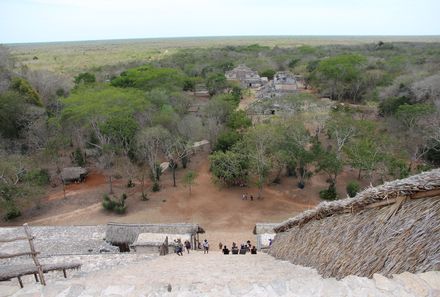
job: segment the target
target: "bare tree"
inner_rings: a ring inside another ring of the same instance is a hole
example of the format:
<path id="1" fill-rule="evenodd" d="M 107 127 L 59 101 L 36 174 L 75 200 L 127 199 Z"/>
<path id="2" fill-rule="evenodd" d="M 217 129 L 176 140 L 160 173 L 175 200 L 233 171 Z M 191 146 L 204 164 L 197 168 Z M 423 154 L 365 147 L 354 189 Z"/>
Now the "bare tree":
<path id="1" fill-rule="evenodd" d="M 158 187 L 158 183 L 160 175 L 159 161 L 160 159 L 161 153 L 163 153 L 166 140 L 170 138 L 170 134 L 168 130 L 160 126 L 155 126 L 157 127 L 145 128 L 140 131 L 137 138 L 138 152 L 141 158 L 146 161 L 150 169 L 151 176 L 154 184 Z"/>

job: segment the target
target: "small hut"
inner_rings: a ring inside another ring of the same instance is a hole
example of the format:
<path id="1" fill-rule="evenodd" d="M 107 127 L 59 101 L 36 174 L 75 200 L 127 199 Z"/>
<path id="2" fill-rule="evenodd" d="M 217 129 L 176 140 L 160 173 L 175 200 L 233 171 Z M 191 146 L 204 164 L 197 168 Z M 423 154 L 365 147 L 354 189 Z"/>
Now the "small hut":
<path id="1" fill-rule="evenodd" d="M 113 223 L 108 223 L 106 230 L 106 241 L 114 245 L 119 247 L 121 252 L 129 252 L 131 247 L 135 248 L 134 244 L 143 251 L 156 250 L 164 241 L 166 236 L 168 236 L 169 240 L 169 245 L 173 246 L 173 240 L 170 240 L 172 238 L 179 238 L 185 241 L 188 237 L 193 248 L 197 248 L 199 243 L 199 233 L 206 233 L 199 225 L 186 223 L 166 224 L 135 224 Z M 139 237 L 140 233 L 145 235 Z"/>
<path id="2" fill-rule="evenodd" d="M 68 184 L 69 183 L 80 182 L 84 181 L 88 173 L 87 169 L 80 167 L 68 167 L 62 169 L 61 176 L 64 182 L 64 183 Z"/>
<path id="3" fill-rule="evenodd" d="M 276 223 L 256 223 L 255 228 L 254 226 L 253 234 L 255 234 L 257 238 L 256 241 L 256 246 L 258 250 L 267 249 L 269 248 L 270 244 L 270 240 L 274 240 L 275 234 L 274 228 L 280 224 Z"/>
<path id="4" fill-rule="evenodd" d="M 388 182 L 380 186 L 368 188 L 354 197 L 332 202 L 322 202 L 318 206 L 282 223 L 275 227 L 276 237 L 268 253 L 277 258 L 290 261 L 296 264 L 315 268 L 325 277 L 342 278 L 349 275 L 372 277 L 375 272 L 387 276 L 407 271 L 413 273 L 440 270 L 440 169 L 429 171 L 405 179 Z"/>

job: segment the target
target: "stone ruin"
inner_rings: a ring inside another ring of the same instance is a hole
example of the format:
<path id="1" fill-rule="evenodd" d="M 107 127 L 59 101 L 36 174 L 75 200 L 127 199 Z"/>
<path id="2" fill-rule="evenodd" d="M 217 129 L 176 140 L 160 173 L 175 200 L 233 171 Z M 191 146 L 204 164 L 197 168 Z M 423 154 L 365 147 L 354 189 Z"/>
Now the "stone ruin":
<path id="1" fill-rule="evenodd" d="M 239 81 L 241 88 L 259 88 L 269 81 L 266 77 L 260 77 L 258 73 L 245 65 L 241 64 L 235 68 L 225 73 L 227 80 L 232 81 Z"/>

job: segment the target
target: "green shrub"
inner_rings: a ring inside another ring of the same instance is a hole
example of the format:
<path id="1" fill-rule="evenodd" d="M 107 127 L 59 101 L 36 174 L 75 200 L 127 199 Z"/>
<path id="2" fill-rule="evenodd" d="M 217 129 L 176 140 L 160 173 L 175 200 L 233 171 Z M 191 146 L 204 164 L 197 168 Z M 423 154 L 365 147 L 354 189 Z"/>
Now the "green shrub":
<path id="1" fill-rule="evenodd" d="M 330 185 L 328 189 L 322 190 L 319 193 L 320 198 L 326 200 L 336 200 L 337 198 L 337 194 L 336 189 L 334 185 Z"/>
<path id="2" fill-rule="evenodd" d="M 346 189 L 347 193 L 349 196 L 350 197 L 355 197 L 358 192 L 360 187 L 358 183 L 355 181 L 351 181 L 347 184 Z"/>
<path id="3" fill-rule="evenodd" d="M 26 173 L 25 177 L 25 181 L 26 180 L 36 185 L 41 186 L 49 185 L 50 179 L 49 173 L 47 169 L 38 169 L 40 170 L 35 169 L 37 170 L 32 170 Z"/>
<path id="4" fill-rule="evenodd" d="M 161 191 L 160 190 L 160 186 L 158 182 L 154 182 L 152 187 L 152 191 L 155 192 Z"/>
<path id="5" fill-rule="evenodd" d="M 123 205 L 119 204 L 121 205 L 116 205 L 114 209 L 114 211 L 118 214 L 124 214 L 126 210 L 126 206 L 125 204 Z"/>
<path id="6" fill-rule="evenodd" d="M 21 214 L 21 213 L 17 206 L 12 202 L 11 202 L 6 205 L 6 212 L 4 216 L 4 220 L 6 221 L 11 220 L 15 218 L 20 216 Z"/>
<path id="7" fill-rule="evenodd" d="M 86 161 L 84 156 L 80 148 L 76 148 L 76 149 L 73 153 L 73 159 L 75 164 L 81 167 L 83 167 L 85 165 Z"/>
<path id="8" fill-rule="evenodd" d="M 104 208 L 105 209 L 110 211 L 114 210 L 115 206 L 115 202 L 112 200 L 110 198 L 106 193 L 103 198 L 103 200 L 102 204 Z"/>
<path id="9" fill-rule="evenodd" d="M 127 184 L 127 188 L 131 188 L 135 187 L 135 185 L 133 181 L 131 180 L 133 179 L 129 179 Z"/>

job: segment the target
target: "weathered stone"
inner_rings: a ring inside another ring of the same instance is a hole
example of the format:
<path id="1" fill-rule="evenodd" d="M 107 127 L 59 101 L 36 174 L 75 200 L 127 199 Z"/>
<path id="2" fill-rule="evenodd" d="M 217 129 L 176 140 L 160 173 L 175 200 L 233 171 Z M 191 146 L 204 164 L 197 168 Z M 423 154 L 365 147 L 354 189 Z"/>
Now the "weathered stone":
<path id="1" fill-rule="evenodd" d="M 415 275 L 408 272 L 405 272 L 401 274 L 397 274 L 393 275 L 393 280 L 395 280 L 403 286 L 406 290 L 407 291 L 415 295 L 415 296 L 424 297 L 429 296 L 430 292 L 430 289 L 428 284 L 423 280 Z"/>
<path id="2" fill-rule="evenodd" d="M 423 280 L 433 289 L 438 290 L 440 291 L 440 272 L 430 271 L 428 272 L 422 273 L 416 275 Z"/>

